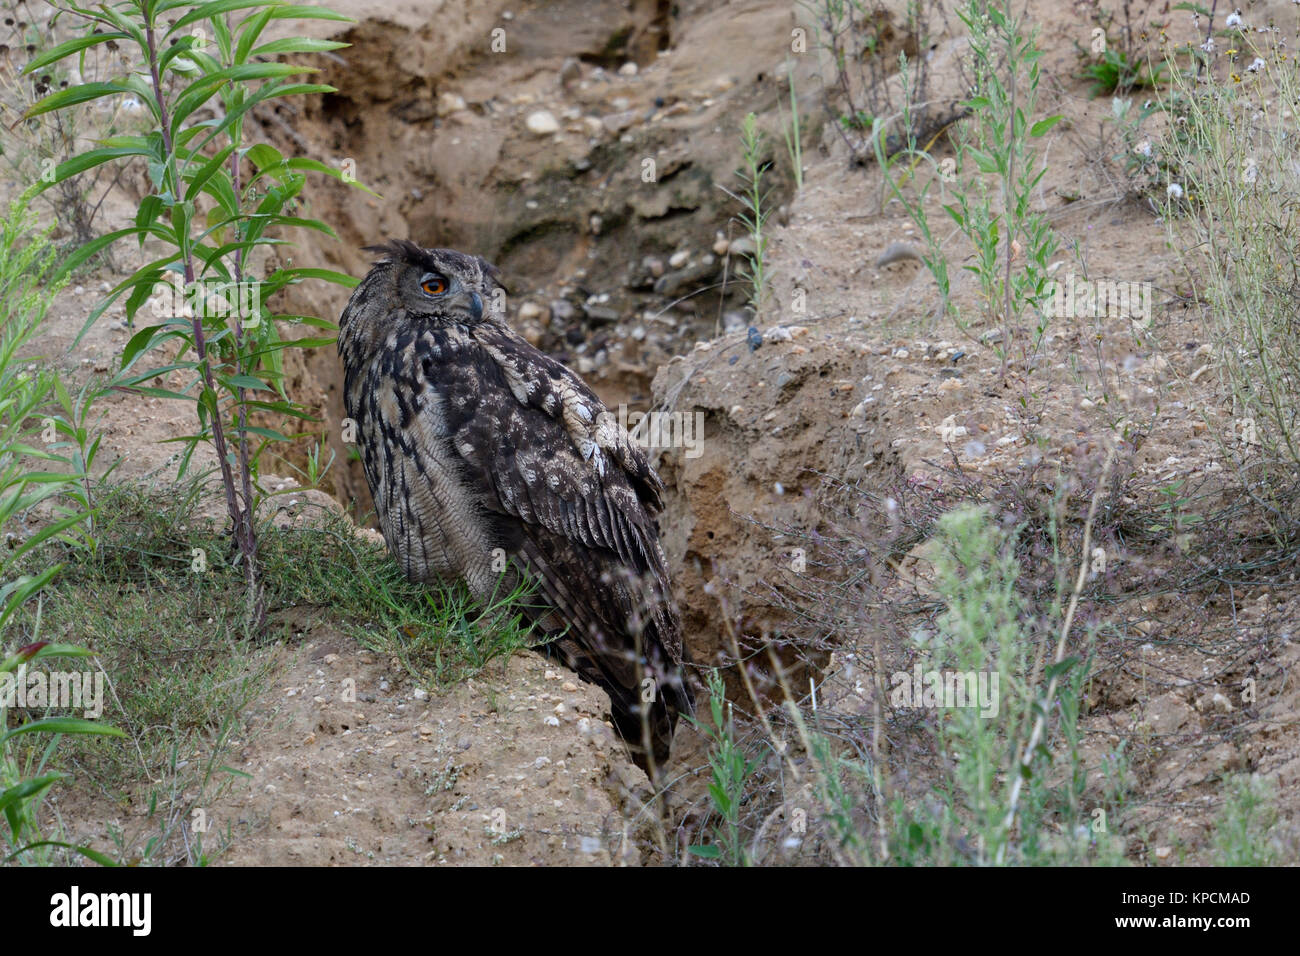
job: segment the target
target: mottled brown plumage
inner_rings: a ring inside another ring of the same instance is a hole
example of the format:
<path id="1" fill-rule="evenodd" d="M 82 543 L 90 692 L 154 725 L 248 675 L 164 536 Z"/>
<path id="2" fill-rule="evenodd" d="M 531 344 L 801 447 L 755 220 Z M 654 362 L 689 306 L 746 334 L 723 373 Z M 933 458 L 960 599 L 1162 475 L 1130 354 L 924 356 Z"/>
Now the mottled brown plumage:
<path id="1" fill-rule="evenodd" d="M 479 258 L 396 240 L 371 250 L 383 255 L 353 293 L 340 321 L 339 350 L 345 369 L 345 411 L 355 421 L 363 463 L 387 545 L 412 581 L 463 581 L 480 601 L 509 592 L 524 578 L 535 590 L 526 613 L 566 664 L 610 693 L 615 724 L 636 751 L 647 742 L 658 763 L 666 759 L 678 713 L 691 711 L 692 696 L 684 679 L 681 625 L 654 519 L 662 507 L 662 485 L 641 450 L 578 375 L 525 342 L 491 306 L 504 300 L 494 267 Z"/>

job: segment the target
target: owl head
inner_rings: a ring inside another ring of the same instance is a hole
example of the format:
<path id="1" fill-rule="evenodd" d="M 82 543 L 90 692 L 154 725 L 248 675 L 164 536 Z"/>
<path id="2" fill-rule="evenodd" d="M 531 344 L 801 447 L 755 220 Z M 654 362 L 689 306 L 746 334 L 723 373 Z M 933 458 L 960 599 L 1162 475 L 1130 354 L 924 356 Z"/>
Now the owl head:
<path id="1" fill-rule="evenodd" d="M 426 325 L 436 327 L 476 325 L 491 318 L 490 309 L 496 290 L 500 287 L 498 270 L 481 258 L 446 249 L 426 249 L 409 240 L 392 240 L 385 244 L 366 247 L 366 251 L 377 253 L 381 256 L 355 290 L 340 321 L 340 339 L 349 338 L 368 350 L 381 346 L 393 331 L 402 331 Z"/>

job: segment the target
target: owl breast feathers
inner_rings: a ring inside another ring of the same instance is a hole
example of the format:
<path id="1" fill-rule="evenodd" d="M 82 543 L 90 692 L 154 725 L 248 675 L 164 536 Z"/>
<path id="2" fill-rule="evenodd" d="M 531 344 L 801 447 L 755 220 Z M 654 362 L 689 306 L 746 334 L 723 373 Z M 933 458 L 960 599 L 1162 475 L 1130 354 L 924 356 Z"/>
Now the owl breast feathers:
<path id="1" fill-rule="evenodd" d="M 508 593 L 523 582 L 532 592 L 520 608 L 566 665 L 610 693 L 614 723 L 642 763 L 666 760 L 677 716 L 692 711 L 692 695 L 684 676 L 681 625 L 654 519 L 662 508 L 662 486 L 643 452 L 578 375 L 518 337 L 492 305 L 505 300 L 494 268 L 483 259 L 397 240 L 371 249 L 382 256 L 355 290 L 340 320 L 339 351 L 345 370 L 345 407 L 356 424 L 363 465 L 387 545 L 410 579 L 422 582 L 464 582 L 480 602 Z"/>

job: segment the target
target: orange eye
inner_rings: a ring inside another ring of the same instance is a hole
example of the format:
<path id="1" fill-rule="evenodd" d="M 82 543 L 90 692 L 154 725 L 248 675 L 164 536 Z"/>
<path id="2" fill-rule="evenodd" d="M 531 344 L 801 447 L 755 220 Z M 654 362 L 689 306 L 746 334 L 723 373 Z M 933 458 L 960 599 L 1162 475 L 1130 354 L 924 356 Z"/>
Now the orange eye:
<path id="1" fill-rule="evenodd" d="M 434 275 L 429 275 L 422 282 L 421 287 L 423 291 L 430 295 L 440 295 L 447 291 L 448 286 L 446 280 L 441 277 Z"/>

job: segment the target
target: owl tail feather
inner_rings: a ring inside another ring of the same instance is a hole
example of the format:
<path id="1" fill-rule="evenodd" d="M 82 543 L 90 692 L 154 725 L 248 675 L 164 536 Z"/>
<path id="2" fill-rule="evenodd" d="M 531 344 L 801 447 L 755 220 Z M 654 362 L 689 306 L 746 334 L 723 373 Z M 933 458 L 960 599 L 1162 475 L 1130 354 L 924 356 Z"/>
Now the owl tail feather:
<path id="1" fill-rule="evenodd" d="M 693 695 L 685 679 L 682 665 L 670 659 L 666 647 L 680 646 L 678 617 L 656 594 L 652 610 L 643 620 L 628 620 L 615 608 L 580 600 L 562 576 L 553 573 L 543 555 L 529 542 L 521 549 L 538 589 L 531 601 L 522 603 L 550 651 L 584 679 L 600 686 L 610 695 L 612 721 L 637 762 L 648 774 L 668 760 L 678 715 L 694 713 Z"/>

